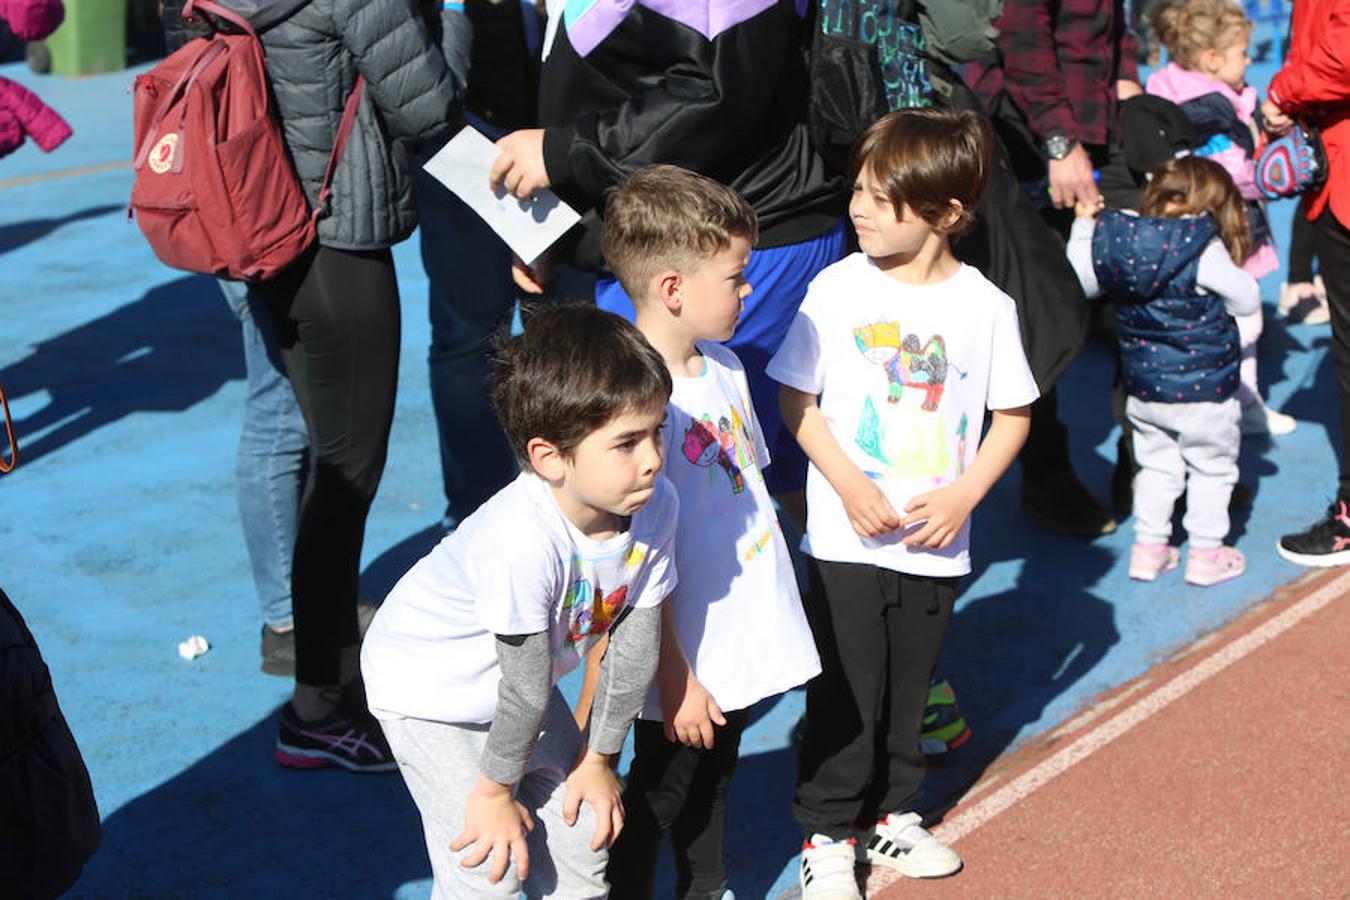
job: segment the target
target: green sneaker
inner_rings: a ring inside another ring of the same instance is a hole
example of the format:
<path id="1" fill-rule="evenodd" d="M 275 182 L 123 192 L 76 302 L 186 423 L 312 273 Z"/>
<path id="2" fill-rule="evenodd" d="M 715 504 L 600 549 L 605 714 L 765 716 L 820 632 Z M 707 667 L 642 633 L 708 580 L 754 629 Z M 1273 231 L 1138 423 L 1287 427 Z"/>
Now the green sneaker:
<path id="1" fill-rule="evenodd" d="M 944 754 L 961 746 L 971 737 L 971 732 L 958 708 L 954 691 L 946 679 L 930 685 L 922 726 L 921 739 L 921 749 L 925 755 L 935 756 Z"/>

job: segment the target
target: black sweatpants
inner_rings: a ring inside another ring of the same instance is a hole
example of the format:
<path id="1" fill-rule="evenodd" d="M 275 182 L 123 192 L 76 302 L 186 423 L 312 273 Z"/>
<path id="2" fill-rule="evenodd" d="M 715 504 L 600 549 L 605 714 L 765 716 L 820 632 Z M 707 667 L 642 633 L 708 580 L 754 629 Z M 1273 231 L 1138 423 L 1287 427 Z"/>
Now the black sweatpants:
<path id="1" fill-rule="evenodd" d="M 1341 420 L 1341 444 L 1339 448 L 1339 498 L 1350 500 L 1350 229 L 1336 219 L 1328 206 L 1317 220 L 1316 251 L 1319 267 L 1326 288 L 1330 313 L 1333 343 L 1333 357 L 1339 390 L 1339 404 Z"/>
<path id="2" fill-rule="evenodd" d="M 341 649 L 358 643 L 357 607 L 359 564 L 367 514 L 382 475 L 395 403 L 400 341 L 399 299 L 391 251 L 345 251 L 322 246 L 262 288 L 281 332 L 284 362 L 309 431 L 311 463 L 301 503 L 292 571 L 292 600 L 295 622 L 297 683 L 316 687 L 339 683 Z"/>
<path id="3" fill-rule="evenodd" d="M 905 574 L 865 564 L 830 562 L 810 559 L 810 586 L 803 600 L 821 660 L 822 673 L 807 684 L 805 728 L 800 752 L 795 814 L 807 837 L 817 833 L 844 840 L 889 812 L 913 810 L 920 800 L 926 766 L 920 743 L 923 716 L 931 677 L 951 618 L 958 580 Z"/>
<path id="4" fill-rule="evenodd" d="M 654 895 L 654 875 L 662 831 L 670 829 L 676 869 L 676 897 L 686 900 L 720 900 L 727 889 L 724 860 L 725 798 L 735 768 L 742 734 L 748 720 L 748 710 L 723 712 L 728 724 L 715 727 L 713 748 L 709 750 L 688 747 L 665 739 L 662 723 L 639 720 L 634 724 L 635 754 L 623 796 L 626 815 L 623 831 L 611 849 L 607 872 L 613 900 L 650 900 Z"/>

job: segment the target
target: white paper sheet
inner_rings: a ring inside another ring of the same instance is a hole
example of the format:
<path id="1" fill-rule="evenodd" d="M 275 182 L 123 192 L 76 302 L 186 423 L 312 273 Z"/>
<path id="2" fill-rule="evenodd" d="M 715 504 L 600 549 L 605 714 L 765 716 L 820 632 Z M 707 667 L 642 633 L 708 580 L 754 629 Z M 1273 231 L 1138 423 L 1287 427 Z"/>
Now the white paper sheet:
<path id="1" fill-rule="evenodd" d="M 495 193 L 489 187 L 489 169 L 499 153 L 490 140 L 471 126 L 466 126 L 424 165 L 425 170 L 459 197 L 482 218 L 525 263 L 530 264 L 580 219 L 580 215 L 548 189 L 538 191 L 534 200 L 518 200 L 501 188 Z"/>

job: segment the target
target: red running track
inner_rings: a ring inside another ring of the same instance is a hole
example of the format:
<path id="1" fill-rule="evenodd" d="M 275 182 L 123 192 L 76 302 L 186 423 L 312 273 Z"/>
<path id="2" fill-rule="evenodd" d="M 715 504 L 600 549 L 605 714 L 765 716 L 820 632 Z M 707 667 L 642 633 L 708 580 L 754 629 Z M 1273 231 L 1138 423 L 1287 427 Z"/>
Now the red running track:
<path id="1" fill-rule="evenodd" d="M 866 895 L 874 900 L 897 900 L 904 897 L 1111 897 L 1222 898 L 1350 897 L 1350 597 L 1350 571 L 1317 572 L 1282 590 L 1236 622 L 1121 689 L 1032 748 L 1000 762 L 935 829 L 964 857 L 965 869 L 947 880 L 913 881 L 882 870 L 872 874 Z"/>

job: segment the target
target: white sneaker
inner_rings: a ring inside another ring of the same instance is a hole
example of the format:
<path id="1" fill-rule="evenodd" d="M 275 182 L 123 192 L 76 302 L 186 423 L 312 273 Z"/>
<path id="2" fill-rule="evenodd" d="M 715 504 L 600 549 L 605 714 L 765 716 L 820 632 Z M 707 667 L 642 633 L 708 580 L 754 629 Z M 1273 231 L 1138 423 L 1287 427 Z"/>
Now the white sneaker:
<path id="1" fill-rule="evenodd" d="M 802 900 L 862 900 L 855 872 L 856 851 L 854 840 L 836 841 L 824 835 L 814 834 L 802 846 L 799 874 Z"/>
<path id="2" fill-rule="evenodd" d="M 963 865 L 957 854 L 922 827 L 920 814 L 910 813 L 891 813 L 866 834 L 866 856 L 869 862 L 891 868 L 905 876 L 913 878 L 935 878 L 955 874 Z"/>
<path id="3" fill-rule="evenodd" d="M 1269 408 L 1261 399 L 1242 409 L 1239 429 L 1243 435 L 1283 435 L 1293 432 L 1297 426 L 1297 420 L 1290 416 Z"/>

